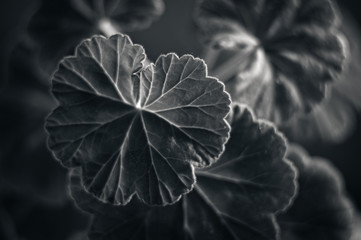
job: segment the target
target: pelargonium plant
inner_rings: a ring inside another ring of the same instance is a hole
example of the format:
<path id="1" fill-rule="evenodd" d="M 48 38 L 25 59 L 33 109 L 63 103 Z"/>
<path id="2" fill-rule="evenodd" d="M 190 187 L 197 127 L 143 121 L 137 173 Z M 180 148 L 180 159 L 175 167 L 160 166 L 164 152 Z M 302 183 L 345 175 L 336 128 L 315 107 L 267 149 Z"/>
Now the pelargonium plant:
<path id="1" fill-rule="evenodd" d="M 348 43 L 349 33 L 342 28 L 341 13 L 333 0 L 196 0 L 192 6 L 193 26 L 189 32 L 198 38 L 203 52 L 198 54 L 180 54 L 163 52 L 156 58 L 147 56 L 148 49 L 132 39 L 132 33 L 148 28 L 167 13 L 167 3 L 160 0 L 136 0 L 132 1 L 112 0 L 56 0 L 41 2 L 28 24 L 28 35 L 14 50 L 10 61 L 9 84 L 14 93 L 1 96 L 6 104 L 21 96 L 33 101 L 17 101 L 18 105 L 35 113 L 34 124 L 24 125 L 17 133 L 27 132 L 23 139 L 24 151 L 16 155 L 12 146 L 18 142 L 18 137 L 11 138 L 0 154 L 1 165 L 8 166 L 7 162 L 16 161 L 20 163 L 29 156 L 36 156 L 59 167 L 46 169 L 49 185 L 40 191 L 35 184 L 26 184 L 35 201 L 56 209 L 68 206 L 68 211 L 79 215 L 72 220 L 78 224 L 68 235 L 52 239 L 207 239 L 211 240 L 266 239 L 298 240 L 309 239 L 332 239 L 336 240 L 357 239 L 361 228 L 356 222 L 357 212 L 345 189 L 341 173 L 327 160 L 311 156 L 301 147 L 288 141 L 287 136 L 301 143 L 318 135 L 301 136 L 304 129 L 315 128 L 310 119 L 320 121 L 318 112 L 337 112 L 337 91 L 346 77 L 351 57 L 353 45 Z M 4 231 L 4 239 L 19 239 L 27 234 L 17 230 L 16 217 L 8 208 L 8 196 L 16 188 L 16 197 L 25 195 L 22 184 L 5 174 L 5 184 L 0 184 L 0 214 L 0 220 L 11 222 L 1 226 L 0 230 L 10 227 L 15 231 Z M 27 120 L 29 113 L 20 111 L 16 115 Z M 39 234 L 30 235 L 29 239 L 42 239 Z M 32 155 L 39 149 L 43 151 L 41 155 Z M 332 99 L 327 92 L 328 88 L 332 89 Z M 63 218 L 72 219 L 72 213 Z"/>

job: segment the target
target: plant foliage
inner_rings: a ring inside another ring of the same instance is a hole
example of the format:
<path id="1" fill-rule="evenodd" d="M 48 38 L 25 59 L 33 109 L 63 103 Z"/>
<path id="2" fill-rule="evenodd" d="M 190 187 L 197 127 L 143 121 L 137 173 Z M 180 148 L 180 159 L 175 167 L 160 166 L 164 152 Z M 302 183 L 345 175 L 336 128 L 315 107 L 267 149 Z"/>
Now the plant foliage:
<path id="1" fill-rule="evenodd" d="M 70 173 L 70 188 L 72 196 L 80 208 L 93 214 L 93 221 L 89 235 L 90 239 L 223 239 L 276 239 L 278 235 L 278 228 L 275 218 L 275 213 L 281 211 L 289 206 L 295 194 L 295 170 L 288 161 L 284 159 L 285 151 L 285 143 L 283 138 L 275 129 L 273 125 L 267 122 L 256 120 L 248 108 L 236 105 L 232 114 L 229 118 L 232 130 L 230 139 L 226 145 L 226 150 L 217 162 L 210 167 L 196 171 L 197 181 L 193 191 L 183 197 L 176 203 L 170 206 L 162 207 L 152 207 L 142 204 L 136 197 L 127 206 L 116 206 L 104 203 L 95 198 L 81 187 L 81 171 L 78 167 Z"/>
<path id="2" fill-rule="evenodd" d="M 346 42 L 339 30 L 339 17 L 334 5 L 330 0 L 314 0 L 310 1 L 294 0 L 274 0 L 268 1 L 256 0 L 200 0 L 196 12 L 196 20 L 205 41 L 215 53 L 211 53 L 210 61 L 214 68 L 211 72 L 226 84 L 226 88 L 236 102 L 246 103 L 253 108 L 257 116 L 271 120 L 278 124 L 287 120 L 296 113 L 308 112 L 325 97 L 326 82 L 327 83 L 339 78 L 347 52 Z"/>
<path id="3" fill-rule="evenodd" d="M 191 190 L 195 181 L 194 166 L 199 167 L 209 166 L 219 157 L 229 136 L 229 126 L 224 118 L 228 114 L 230 101 L 228 94 L 224 92 L 224 85 L 216 79 L 207 76 L 206 66 L 202 60 L 186 55 L 180 58 L 174 54 L 160 56 L 155 64 L 143 67 L 145 56 L 143 48 L 139 45 L 134 45 L 126 35 L 115 35 L 110 38 L 94 37 L 81 43 L 76 50 L 75 56 L 65 58 L 54 75 L 52 92 L 60 104 L 47 119 L 46 128 L 49 133 L 49 146 L 59 160 L 67 167 L 82 166 L 83 183 L 86 189 L 103 201 L 119 204 L 126 204 L 135 192 L 145 203 L 161 205 L 172 203 L 178 200 L 181 195 Z"/>
<path id="4" fill-rule="evenodd" d="M 283 214 L 278 217 L 278 221 L 280 225 L 282 239 L 292 240 L 315 239 L 346 240 L 350 238 L 353 222 L 353 206 L 345 193 L 343 180 L 340 174 L 327 160 L 319 158 L 312 158 L 300 147 L 296 145 L 291 145 L 288 150 L 287 156 L 297 168 L 298 172 L 298 183 L 299 185 L 298 194 L 292 206 Z"/>

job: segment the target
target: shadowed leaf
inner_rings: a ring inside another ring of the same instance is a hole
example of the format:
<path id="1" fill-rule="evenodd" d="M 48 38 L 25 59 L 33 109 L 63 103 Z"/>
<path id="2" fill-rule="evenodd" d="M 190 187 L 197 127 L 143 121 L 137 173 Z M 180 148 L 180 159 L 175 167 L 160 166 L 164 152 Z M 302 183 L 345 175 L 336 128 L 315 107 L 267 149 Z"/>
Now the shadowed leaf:
<path id="1" fill-rule="evenodd" d="M 352 217 L 353 207 L 346 195 L 344 189 L 343 180 L 337 170 L 326 160 L 317 158 L 311 158 L 304 150 L 299 147 L 294 145 L 289 147 L 287 156 L 296 167 L 299 173 L 298 179 L 299 189 L 298 193 L 292 206 L 284 213 L 277 218 L 280 225 L 282 239 L 289 240 L 301 240 L 305 239 L 316 240 L 346 240 L 350 238 L 351 230 L 353 221 Z"/>
<path id="2" fill-rule="evenodd" d="M 178 202 L 170 206 L 162 207 L 148 207 L 135 198 L 126 206 L 114 206 L 103 203 L 84 191 L 81 186 L 81 169 L 74 169 L 70 175 L 71 179 L 70 188 L 72 196 L 80 208 L 95 215 L 90 234 L 90 239 L 242 239 L 276 239 L 278 234 L 274 214 L 288 207 L 295 193 L 295 171 L 288 161 L 284 160 L 285 146 L 284 140 L 270 123 L 255 120 L 247 108 L 235 106 L 233 114 L 229 118 L 232 128 L 232 132 L 224 153 L 218 161 L 210 167 L 196 172 L 197 182 L 193 191 L 186 195 Z"/>

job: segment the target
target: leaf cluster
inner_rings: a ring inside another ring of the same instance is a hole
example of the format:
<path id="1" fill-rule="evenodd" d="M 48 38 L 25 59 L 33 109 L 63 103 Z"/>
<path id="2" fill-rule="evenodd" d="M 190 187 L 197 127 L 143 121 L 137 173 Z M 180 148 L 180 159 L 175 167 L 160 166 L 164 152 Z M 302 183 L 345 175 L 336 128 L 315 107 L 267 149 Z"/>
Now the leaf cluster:
<path id="1" fill-rule="evenodd" d="M 55 207 L 74 203 L 90 217 L 89 229 L 74 234 L 71 239 L 283 239 L 291 240 L 316 239 L 346 240 L 351 236 L 354 208 L 344 189 L 342 177 L 327 160 L 311 157 L 301 148 L 288 142 L 277 126 L 292 136 L 300 134 L 310 121 L 320 123 L 319 116 L 336 115 L 338 106 L 349 112 L 338 95 L 322 105 L 318 105 L 326 96 L 326 87 L 341 79 L 349 53 L 347 41 L 340 29 L 341 20 L 337 7 L 331 0 L 251 0 L 196 0 L 194 18 L 205 47 L 204 60 L 188 54 L 179 57 L 176 53 L 161 54 L 154 63 L 149 60 L 142 45 L 134 44 L 126 33 L 147 27 L 164 12 L 164 3 L 160 0 L 140 0 L 132 1 L 110 0 L 95 1 L 87 0 L 43 1 L 29 24 L 30 37 L 16 47 L 12 57 L 15 94 L 3 94 L 1 108 L 21 118 L 28 118 L 30 108 L 35 117 L 26 124 L 12 123 L 11 117 L 4 120 L 7 125 L 23 125 L 16 133 L 4 131 L 6 138 L 0 153 L 0 158 L 13 160 L 0 162 L 2 169 L 12 169 L 18 159 L 34 156 L 43 159 L 55 158 L 64 168 L 60 172 L 49 167 L 49 174 L 59 175 L 62 182 L 67 173 L 70 200 L 52 193 L 45 186 L 40 195 L 32 188 L 34 201 L 49 203 Z M 0 195 L 0 221 L 10 214 L 5 201 L 6 193 Z M 5 184 L 0 184 L 0 189 L 5 191 L 10 184 L 15 188 L 13 176 L 4 174 Z M 13 148 L 23 131 L 27 135 L 21 142 L 23 151 L 15 154 Z M 23 75 L 42 87 L 29 89 L 30 84 L 24 84 Z M 16 100 L 20 110 L 6 109 L 7 103 Z M 46 151 L 43 120 L 48 112 L 45 123 L 47 144 L 52 156 Z M 329 138 L 341 136 L 346 131 L 343 127 L 339 133 L 332 131 Z M 52 98 L 47 93 L 50 77 Z M 332 92 L 348 92 L 335 87 Z M 316 125 L 316 131 L 327 129 Z M 315 135 L 313 130 L 305 139 Z M 313 115 L 306 115 L 315 108 Z M 351 96 L 353 104 L 358 102 Z M 300 123 L 300 128 L 293 127 Z"/>

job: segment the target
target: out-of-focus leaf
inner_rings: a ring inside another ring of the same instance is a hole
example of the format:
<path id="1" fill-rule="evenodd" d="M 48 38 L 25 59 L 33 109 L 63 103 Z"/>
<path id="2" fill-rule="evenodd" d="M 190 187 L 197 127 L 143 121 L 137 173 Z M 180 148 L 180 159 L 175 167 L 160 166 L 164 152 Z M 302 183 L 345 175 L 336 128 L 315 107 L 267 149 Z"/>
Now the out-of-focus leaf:
<path id="1" fill-rule="evenodd" d="M 16 89 L 18 87 L 23 88 L 27 88 L 30 90 L 35 89 L 43 91 L 47 93 L 50 102 L 54 101 L 53 100 L 49 92 L 50 84 L 50 70 L 42 66 L 39 68 L 39 63 L 36 61 L 40 48 L 34 40 L 27 36 L 23 39 L 22 43 L 17 45 L 15 49 L 12 52 L 9 58 L 8 77 L 8 82 L 7 87 Z M 4 89 L 3 93 L 7 93 L 10 91 L 8 89 Z M 55 64 L 53 67 L 55 68 Z"/>
<path id="2" fill-rule="evenodd" d="M 6 91 L 0 95 L 0 133 L 0 193 L 22 193 L 27 197 L 45 205 L 62 205 L 67 200 L 65 188 L 66 178 L 66 174 L 60 165 L 52 161 L 52 157 L 46 146 L 46 136 L 43 125 L 45 117 L 55 105 L 53 100 L 47 91 L 42 91 L 35 88 L 25 88 L 18 85 L 6 88 Z"/>
<path id="3" fill-rule="evenodd" d="M 0 202 L 0 238 L 4 240 L 18 240 L 19 238 L 17 232 L 16 227 L 12 218 L 8 212 L 8 211 Z"/>
<path id="4" fill-rule="evenodd" d="M 304 150 L 297 146 L 289 146 L 287 156 L 294 164 L 299 172 L 298 180 L 299 188 L 298 193 L 293 204 L 287 211 L 278 217 L 278 222 L 280 225 L 282 239 L 289 240 L 302 240 L 306 239 L 313 240 L 348 240 L 350 236 L 353 221 L 352 217 L 353 207 L 345 193 L 343 184 L 343 180 L 340 174 L 328 161 L 318 158 L 311 158 Z"/>
<path id="5" fill-rule="evenodd" d="M 308 112 L 324 98 L 326 84 L 338 78 L 343 68 L 343 64 L 346 57 L 346 49 L 345 40 L 338 31 L 339 21 L 333 2 L 329 0 L 314 0 L 310 1 L 296 0 L 239 0 L 201 0 L 196 11 L 196 19 L 205 40 L 209 46 L 209 60 L 205 62 L 210 63 L 210 74 L 220 78 L 224 82 L 234 101 L 245 103 L 252 107 L 258 117 L 269 119 L 278 124 L 288 119 L 297 112 Z"/>
<path id="6" fill-rule="evenodd" d="M 210 167 L 196 172 L 197 182 L 193 191 L 185 196 L 178 202 L 172 205 L 164 207 L 152 207 L 142 204 L 136 197 L 126 206 L 115 206 L 101 202 L 83 190 L 81 180 L 81 169 L 74 169 L 71 173 L 70 189 L 72 196 L 80 208 L 95 215 L 90 234 L 90 239 L 213 239 L 276 239 L 278 229 L 274 214 L 286 208 L 290 203 L 295 193 L 295 171 L 288 161 L 284 160 L 285 142 L 275 129 L 272 124 L 262 121 L 256 121 L 249 110 L 245 107 L 235 106 L 233 113 L 229 118 L 232 128 L 231 136 L 224 153 L 218 161 Z"/>
<path id="7" fill-rule="evenodd" d="M 28 198 L 27 194 L 20 193 L 16 194 L 12 193 L 8 194 L 1 191 L 0 200 L 0 234 L 1 240 L 55 240 L 62 240 L 66 239 L 75 232 L 86 228 L 90 222 L 89 214 L 85 214 L 77 209 L 69 199 L 66 204 L 53 206 L 45 205 L 35 199 Z"/>
<path id="8" fill-rule="evenodd" d="M 107 31 L 108 28 L 113 28 L 124 33 L 145 28 L 149 26 L 154 19 L 158 18 L 164 11 L 163 0 L 64 0 L 43 0 L 41 7 L 31 20 L 29 26 L 29 33 L 39 44 L 40 49 L 37 58 L 32 61 L 38 61 L 38 65 L 50 75 L 54 71 L 59 60 L 72 52 L 72 51 L 80 41 L 93 35 L 101 33 L 101 31 Z"/>
<path id="9" fill-rule="evenodd" d="M 182 55 L 191 53 L 192 55 L 197 57 L 201 55 L 203 46 L 198 40 L 198 36 L 195 24 L 193 18 L 194 0 L 185 0 L 180 1 L 165 1 L 166 9 L 160 20 L 151 25 L 152 26 L 141 31 L 135 31 L 129 34 L 133 41 L 142 45 L 147 49 L 147 56 L 150 60 L 155 61 L 159 55 L 164 53 L 173 52 L 180 56 Z"/>
<path id="10" fill-rule="evenodd" d="M 358 213 L 354 215 L 354 219 L 352 232 L 350 240 L 357 240 L 361 239 L 361 218 L 360 213 Z"/>
<path id="11" fill-rule="evenodd" d="M 326 143 L 337 143 L 341 142 L 351 134 L 355 127 L 356 123 L 356 115 L 355 110 L 351 104 L 343 96 L 337 89 L 337 84 L 331 88 L 331 96 L 318 106 L 317 105 L 311 113 L 299 116 L 295 116 L 281 126 L 281 129 L 289 139 L 307 146 L 317 143 L 319 144 Z"/>
<path id="12" fill-rule="evenodd" d="M 224 118 L 229 113 L 230 96 L 224 91 L 224 85 L 216 79 L 208 77 L 205 62 L 186 54 L 180 58 L 174 54 L 160 56 L 156 63 L 143 68 L 143 62 L 146 57 L 143 48 L 139 45 L 134 45 L 127 36 L 115 35 L 108 39 L 100 36 L 84 41 L 77 47 L 75 56 L 64 58 L 54 75 L 52 92 L 61 105 L 53 111 L 46 121 L 46 128 L 49 133 L 49 146 L 57 158 L 67 167 L 82 166 L 83 179 L 85 188 L 103 201 L 118 204 L 126 204 L 135 192 L 145 202 L 149 204 L 163 205 L 175 202 L 184 194 L 191 190 L 195 181 L 194 166 L 201 167 L 209 166 L 218 159 L 229 136 L 229 126 Z"/>
<path id="13" fill-rule="evenodd" d="M 360 26 L 358 22 L 353 17 L 351 13 L 345 8 L 345 7 L 341 9 L 343 14 L 343 23 L 340 29 L 347 38 L 349 43 L 350 53 L 350 63 L 347 69 L 342 76 L 343 81 L 341 81 L 333 87 L 341 94 L 343 98 L 347 99 L 347 101 L 359 111 L 361 110 L 361 100 L 360 96 L 361 86 L 361 78 L 360 80 L 361 70 L 360 66 L 361 64 L 361 37 Z"/>
<path id="14" fill-rule="evenodd" d="M 10 55 L 15 46 L 20 42 L 26 33 L 26 28 L 29 21 L 31 17 L 34 13 L 38 4 L 38 0 L 27 1 L 21 0 L 16 0 L 12 1 L 0 1 L 0 31 L 2 35 L 0 39 L 0 87 L 5 87 L 8 77 L 8 73 L 7 69 Z"/>
<path id="15" fill-rule="evenodd" d="M 65 189 L 66 177 L 66 172 L 60 165 L 52 160 L 52 156 L 46 145 L 46 135 L 44 129 L 44 119 L 51 109 L 55 106 L 55 102 L 49 92 L 48 85 L 44 85 L 40 79 L 38 69 L 31 60 L 32 50 L 32 41 L 27 41 L 29 47 L 21 48 L 17 48 L 12 54 L 10 63 L 11 67 L 8 73 L 10 80 L 2 90 L 0 94 L 0 173 L 0 195 L 7 194 L 23 194 L 29 200 L 35 201 L 47 206 L 63 205 L 68 200 Z"/>
<path id="16" fill-rule="evenodd" d="M 24 45 L 17 47 L 13 52 L 10 59 L 10 66 L 8 74 L 10 80 L 2 90 L 0 95 L 0 194 L 22 194 L 29 200 L 37 202 L 47 206 L 63 205 L 67 201 L 66 188 L 66 171 L 57 163 L 53 161 L 52 156 L 46 145 L 46 135 L 44 129 L 44 121 L 46 116 L 54 107 L 56 103 L 49 92 L 49 82 L 36 65 L 32 58 L 35 51 L 34 42 L 27 38 Z"/>
<path id="17" fill-rule="evenodd" d="M 295 116 L 282 126 L 282 130 L 290 140 L 307 145 L 317 143 L 340 143 L 353 133 L 356 123 L 356 111 L 361 111 L 361 99 L 360 95 L 361 89 L 361 70 L 360 66 L 361 62 L 361 49 L 360 51 L 361 39 L 360 28 L 350 14 L 343 8 L 343 24 L 340 29 L 348 39 L 351 57 L 349 67 L 342 73 L 341 80 L 332 85 L 329 98 L 328 96 L 324 102 L 319 105 L 310 113 L 305 115 Z"/>

